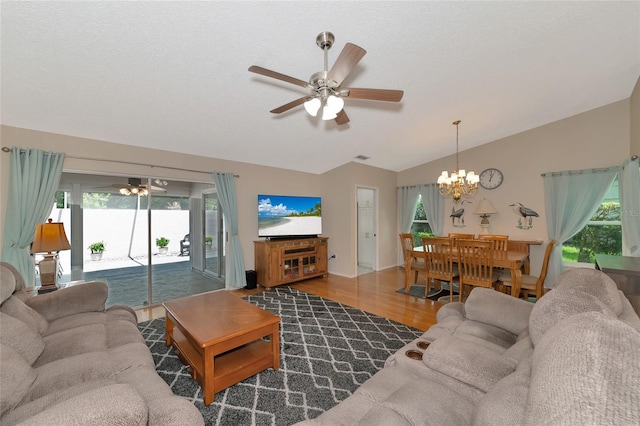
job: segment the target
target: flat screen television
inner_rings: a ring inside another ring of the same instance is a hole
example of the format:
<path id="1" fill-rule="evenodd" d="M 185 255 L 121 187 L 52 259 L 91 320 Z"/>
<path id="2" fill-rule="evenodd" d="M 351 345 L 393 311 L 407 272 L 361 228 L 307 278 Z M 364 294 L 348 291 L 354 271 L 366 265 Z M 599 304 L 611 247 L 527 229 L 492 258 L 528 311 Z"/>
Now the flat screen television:
<path id="1" fill-rule="evenodd" d="M 259 194 L 258 199 L 258 236 L 270 238 L 286 238 L 316 236 L 322 234 L 321 197 L 295 196 L 265 195 Z"/>

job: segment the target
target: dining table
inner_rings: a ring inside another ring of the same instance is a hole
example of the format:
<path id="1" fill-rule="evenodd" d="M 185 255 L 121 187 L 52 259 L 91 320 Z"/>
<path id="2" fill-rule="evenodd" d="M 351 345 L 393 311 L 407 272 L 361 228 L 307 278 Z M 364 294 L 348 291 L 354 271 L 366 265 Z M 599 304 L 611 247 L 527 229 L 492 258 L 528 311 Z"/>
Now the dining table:
<path id="1" fill-rule="evenodd" d="M 502 268 L 511 272 L 511 296 L 518 298 L 520 292 L 523 272 L 528 275 L 530 271 L 530 259 L 529 252 L 516 251 L 510 250 L 506 251 L 502 250 L 494 250 L 493 255 L 493 267 L 498 268 Z M 405 292 L 411 285 L 411 258 L 405 264 Z M 419 259 L 424 257 L 424 250 L 423 246 L 417 246 L 412 249 L 411 256 Z M 458 263 L 458 255 L 457 250 L 453 250 L 452 257 L 454 263 Z"/>

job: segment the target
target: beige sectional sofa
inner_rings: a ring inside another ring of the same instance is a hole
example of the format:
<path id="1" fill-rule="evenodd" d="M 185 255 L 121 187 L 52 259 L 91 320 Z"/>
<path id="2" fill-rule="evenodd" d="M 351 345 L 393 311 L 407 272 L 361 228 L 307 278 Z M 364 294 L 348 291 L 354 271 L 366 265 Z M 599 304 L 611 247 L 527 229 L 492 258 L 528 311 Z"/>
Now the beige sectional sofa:
<path id="1" fill-rule="evenodd" d="M 105 283 L 94 282 L 77 285 L 46 294 L 34 296 L 24 290 L 21 277 L 11 265 L 0 262 L 0 424 L 7 426 L 19 424 L 40 425 L 203 425 L 204 421 L 198 409 L 190 402 L 173 394 L 168 386 L 156 372 L 153 359 L 137 327 L 135 314 L 130 308 L 121 306 L 105 309 L 108 288 Z"/>
<path id="2" fill-rule="evenodd" d="M 446 304 L 438 313 L 438 323 L 388 359 L 384 368 L 361 386 L 353 395 L 315 419 L 301 423 L 305 425 L 538 425 L 547 424 L 586 425 L 640 425 L 640 319 L 630 303 L 608 276 L 594 269 L 578 269 L 564 273 L 557 282 L 555 288 L 534 304 L 489 289 L 475 288 L 464 304 L 459 303 Z M 405 353 L 410 350 L 423 352 L 422 359 L 408 358 Z M 420 349 L 419 342 L 431 342 L 425 350 Z"/>

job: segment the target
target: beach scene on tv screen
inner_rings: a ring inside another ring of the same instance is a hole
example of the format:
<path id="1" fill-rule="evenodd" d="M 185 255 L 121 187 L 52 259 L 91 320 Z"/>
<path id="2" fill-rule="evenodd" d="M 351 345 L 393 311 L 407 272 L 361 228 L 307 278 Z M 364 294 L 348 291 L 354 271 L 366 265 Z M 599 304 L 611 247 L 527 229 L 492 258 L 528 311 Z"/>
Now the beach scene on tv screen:
<path id="1" fill-rule="evenodd" d="M 288 196 L 258 195 L 258 230 L 260 236 L 284 236 L 307 235 L 318 235 L 322 233 L 321 216 L 321 199 L 318 197 L 296 197 Z"/>

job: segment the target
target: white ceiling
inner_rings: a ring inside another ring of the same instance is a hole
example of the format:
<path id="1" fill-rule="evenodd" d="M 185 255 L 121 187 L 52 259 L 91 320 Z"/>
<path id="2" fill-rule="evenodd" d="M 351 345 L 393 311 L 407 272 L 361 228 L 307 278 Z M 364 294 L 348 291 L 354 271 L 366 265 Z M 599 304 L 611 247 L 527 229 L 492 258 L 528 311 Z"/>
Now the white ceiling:
<path id="1" fill-rule="evenodd" d="M 95 139 L 317 173 L 321 173 L 351 161 L 359 154 L 371 157 L 364 163 L 397 172 L 456 152 L 454 120 L 460 119 L 460 150 L 467 149 L 629 97 L 640 74 L 640 2 L 467 2 L 325 1 L 267 2 L 245 1 L 192 2 L 1 2 L 1 124 Z M 278 116 L 268 111 L 305 95 L 303 88 L 248 72 L 248 66 L 257 65 L 303 80 L 323 69 L 323 51 L 314 44 L 317 33 L 331 30 L 337 39 L 329 54 L 330 67 L 347 41 L 367 49 L 367 53 L 342 86 L 405 90 L 400 104 L 347 99 L 345 109 L 352 122 L 343 126 L 309 117 L 301 106 Z"/>

